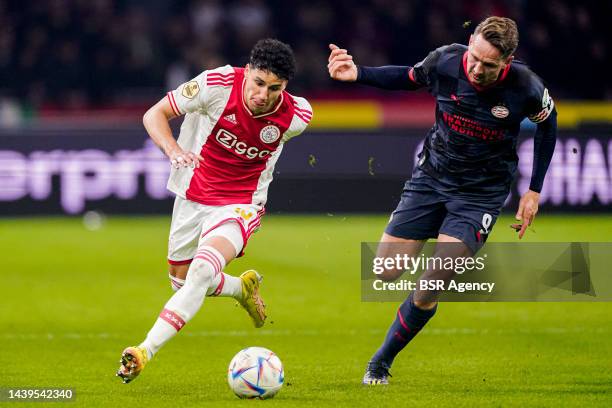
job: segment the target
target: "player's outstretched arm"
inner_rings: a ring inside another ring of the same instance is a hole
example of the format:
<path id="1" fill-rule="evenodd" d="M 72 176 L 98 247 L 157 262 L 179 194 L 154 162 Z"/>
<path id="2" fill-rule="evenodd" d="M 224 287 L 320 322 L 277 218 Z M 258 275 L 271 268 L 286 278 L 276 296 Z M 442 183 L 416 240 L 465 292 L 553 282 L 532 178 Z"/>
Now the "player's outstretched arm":
<path id="1" fill-rule="evenodd" d="M 185 152 L 177 143 L 172 134 L 168 121 L 176 116 L 167 98 L 165 97 L 147 111 L 143 117 L 143 123 L 149 135 L 154 142 L 164 153 L 170 159 L 172 166 L 176 168 L 185 167 L 199 167 L 199 161 L 204 159 L 199 154 L 195 154 L 191 152 Z"/>
<path id="2" fill-rule="evenodd" d="M 386 66 L 376 67 L 358 66 L 354 63 L 353 58 L 346 49 L 343 49 L 334 44 L 329 44 L 330 54 L 328 61 L 328 69 L 330 77 L 337 80 L 349 82 L 356 82 L 361 84 L 389 90 L 413 90 L 421 88 L 423 85 L 415 80 L 412 73 L 412 67 L 408 66 Z"/>
<path id="3" fill-rule="evenodd" d="M 353 82 L 357 80 L 358 74 L 357 67 L 353 61 L 353 58 L 346 49 L 342 49 L 334 44 L 329 44 L 330 52 L 331 50 L 328 60 L 328 70 L 330 77 L 336 80 Z"/>

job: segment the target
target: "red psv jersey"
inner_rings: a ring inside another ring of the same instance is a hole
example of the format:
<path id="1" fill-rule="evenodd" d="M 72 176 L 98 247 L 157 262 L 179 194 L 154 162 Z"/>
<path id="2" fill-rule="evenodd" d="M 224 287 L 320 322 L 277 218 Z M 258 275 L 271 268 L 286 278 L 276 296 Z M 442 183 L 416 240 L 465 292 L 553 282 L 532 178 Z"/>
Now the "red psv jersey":
<path id="1" fill-rule="evenodd" d="M 169 92 L 167 96 L 176 115 L 186 114 L 178 140 L 179 145 L 185 150 L 200 154 L 204 159 L 199 168 L 194 169 L 188 168 L 173 169 L 168 184 L 169 190 L 186 199 L 207 205 L 254 204 L 263 206 L 266 202 L 268 188 L 273 176 L 273 170 L 286 141 L 304 131 L 312 117 L 312 109 L 305 99 L 282 92 L 276 105 L 270 112 L 254 116 L 243 102 L 244 68 L 224 67 L 204 72 L 194 79 Z"/>

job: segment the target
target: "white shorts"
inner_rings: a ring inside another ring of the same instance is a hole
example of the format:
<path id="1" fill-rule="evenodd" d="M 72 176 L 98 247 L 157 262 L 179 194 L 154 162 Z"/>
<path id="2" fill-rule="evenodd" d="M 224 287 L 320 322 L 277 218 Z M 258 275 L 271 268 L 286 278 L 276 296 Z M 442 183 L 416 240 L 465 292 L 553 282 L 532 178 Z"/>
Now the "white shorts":
<path id="1" fill-rule="evenodd" d="M 172 265 L 180 265 L 189 264 L 195 255 L 200 241 L 222 224 L 229 222 L 236 222 L 242 234 L 242 250 L 238 256 L 242 256 L 248 240 L 253 233 L 257 231 L 260 225 L 261 218 L 265 212 L 262 206 L 247 204 L 237 204 L 222 206 L 210 206 L 201 204 L 178 197 L 176 197 L 174 205 L 168 245 L 168 262 Z"/>

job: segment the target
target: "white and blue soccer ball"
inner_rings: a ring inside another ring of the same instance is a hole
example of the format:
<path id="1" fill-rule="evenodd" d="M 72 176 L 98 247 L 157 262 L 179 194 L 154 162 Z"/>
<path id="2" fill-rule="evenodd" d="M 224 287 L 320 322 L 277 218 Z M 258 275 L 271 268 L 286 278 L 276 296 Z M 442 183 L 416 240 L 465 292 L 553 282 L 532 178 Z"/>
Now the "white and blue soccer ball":
<path id="1" fill-rule="evenodd" d="M 228 383 L 233 392 L 240 398 L 253 398 L 266 399 L 271 398 L 278 393 L 284 382 L 284 372 L 282 362 L 276 354 L 266 348 L 260 347 L 249 347 L 238 352 L 230 362 L 228 372 Z"/>

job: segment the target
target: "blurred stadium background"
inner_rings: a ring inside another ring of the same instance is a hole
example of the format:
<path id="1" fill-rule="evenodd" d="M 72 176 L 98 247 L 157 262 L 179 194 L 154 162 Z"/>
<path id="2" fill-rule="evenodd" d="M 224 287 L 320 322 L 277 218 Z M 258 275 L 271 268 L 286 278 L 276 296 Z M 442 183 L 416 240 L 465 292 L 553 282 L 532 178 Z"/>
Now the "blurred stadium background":
<path id="1" fill-rule="evenodd" d="M 330 81 L 326 72 L 327 44 L 332 41 L 351 50 L 357 62 L 365 65 L 414 64 L 439 45 L 455 42 L 466 42 L 476 23 L 489 14 L 503 14 L 518 20 L 521 38 L 517 57 L 527 62 L 547 83 L 559 109 L 560 138 L 543 195 L 543 209 L 569 211 L 608 211 L 612 202 L 612 146 L 609 142 L 612 117 L 609 34 L 599 2 L 456 1 L 379 0 L 359 3 L 311 1 L 163 1 L 61 0 L 30 2 L 4 0 L 0 2 L 0 171 L 3 186 L 0 195 L 0 211 L 4 216 L 19 214 L 78 214 L 90 209 L 113 213 L 169 213 L 172 198 L 163 189 L 168 167 L 160 153 L 148 141 L 140 120 L 144 111 L 170 90 L 206 69 L 226 64 L 244 66 L 255 39 L 273 35 L 293 45 L 300 70 L 288 90 L 311 99 L 315 113 L 309 132 L 291 143 L 278 164 L 268 206 L 269 212 L 388 212 L 395 204 L 426 130 L 433 122 L 433 100 L 425 93 L 388 92 Z M 520 174 L 509 206 L 527 186 L 531 164 L 530 124 L 526 121 L 524 137 L 519 149 L 521 160 Z"/>
<path id="2" fill-rule="evenodd" d="M 224 384 L 225 365 L 241 346 L 263 344 L 283 355 L 294 391 L 286 390 L 291 404 L 385 404 L 389 401 L 369 391 L 355 400 L 363 365 L 380 340 L 397 305 L 359 303 L 359 242 L 377 240 L 409 174 L 423 137 L 433 122 L 433 100 L 425 93 L 388 92 L 330 81 L 326 69 L 329 41 L 348 48 L 360 65 L 415 64 L 437 45 L 467 41 L 477 21 L 495 13 L 517 19 L 521 36 L 518 54 L 546 82 L 559 110 L 559 140 L 542 196 L 541 213 L 526 241 L 612 241 L 612 87 L 610 81 L 610 36 L 607 3 L 598 1 L 442 0 L 301 1 L 221 0 L 166 1 L 156 0 L 70 0 L 26 1 L 0 0 L 0 247 L 7 255 L 0 288 L 0 385 L 75 386 L 84 406 L 155 403 L 190 405 L 195 397 L 214 401 L 219 406 L 233 401 Z M 203 70 L 226 64 L 243 66 L 256 39 L 272 35 L 294 46 L 299 70 L 288 91 L 310 99 L 315 115 L 308 132 L 290 142 L 278 163 L 262 230 L 249 245 L 248 256 L 229 266 L 232 274 L 251 266 L 264 270 L 275 327 L 254 333 L 227 302 L 215 302 L 168 350 L 184 350 L 175 361 L 169 351 L 136 386 L 144 392 L 133 394 L 111 382 L 119 350 L 144 334 L 170 290 L 165 275 L 165 248 L 173 197 L 164 189 L 170 165 L 149 141 L 140 121 L 145 110 L 170 90 Z M 394 371 L 396 382 L 422 390 L 411 401 L 457 406 L 472 406 L 490 403 L 550 406 L 607 403 L 612 392 L 609 365 L 610 306 L 603 304 L 510 304 L 484 305 L 450 304 L 411 346 L 434 360 L 415 360 L 415 370 L 426 375 L 415 380 L 406 356 Z M 505 214 L 512 215 L 519 195 L 527 188 L 531 170 L 532 127 L 527 121 L 519 146 L 520 168 Z M 184 366 L 203 357 L 197 351 L 212 338 L 217 353 L 184 377 Z M 505 217 L 493 233 L 491 240 L 515 240 Z M 70 370 L 56 370 L 76 355 L 88 362 Z M 396 387 L 385 396 L 402 402 L 406 395 Z M 187 384 L 194 396 L 178 391 Z M 487 371 L 486 380 L 471 373 Z M 349 337 L 340 328 L 350 325 Z M 171 380 L 161 373 L 175 373 Z"/>

